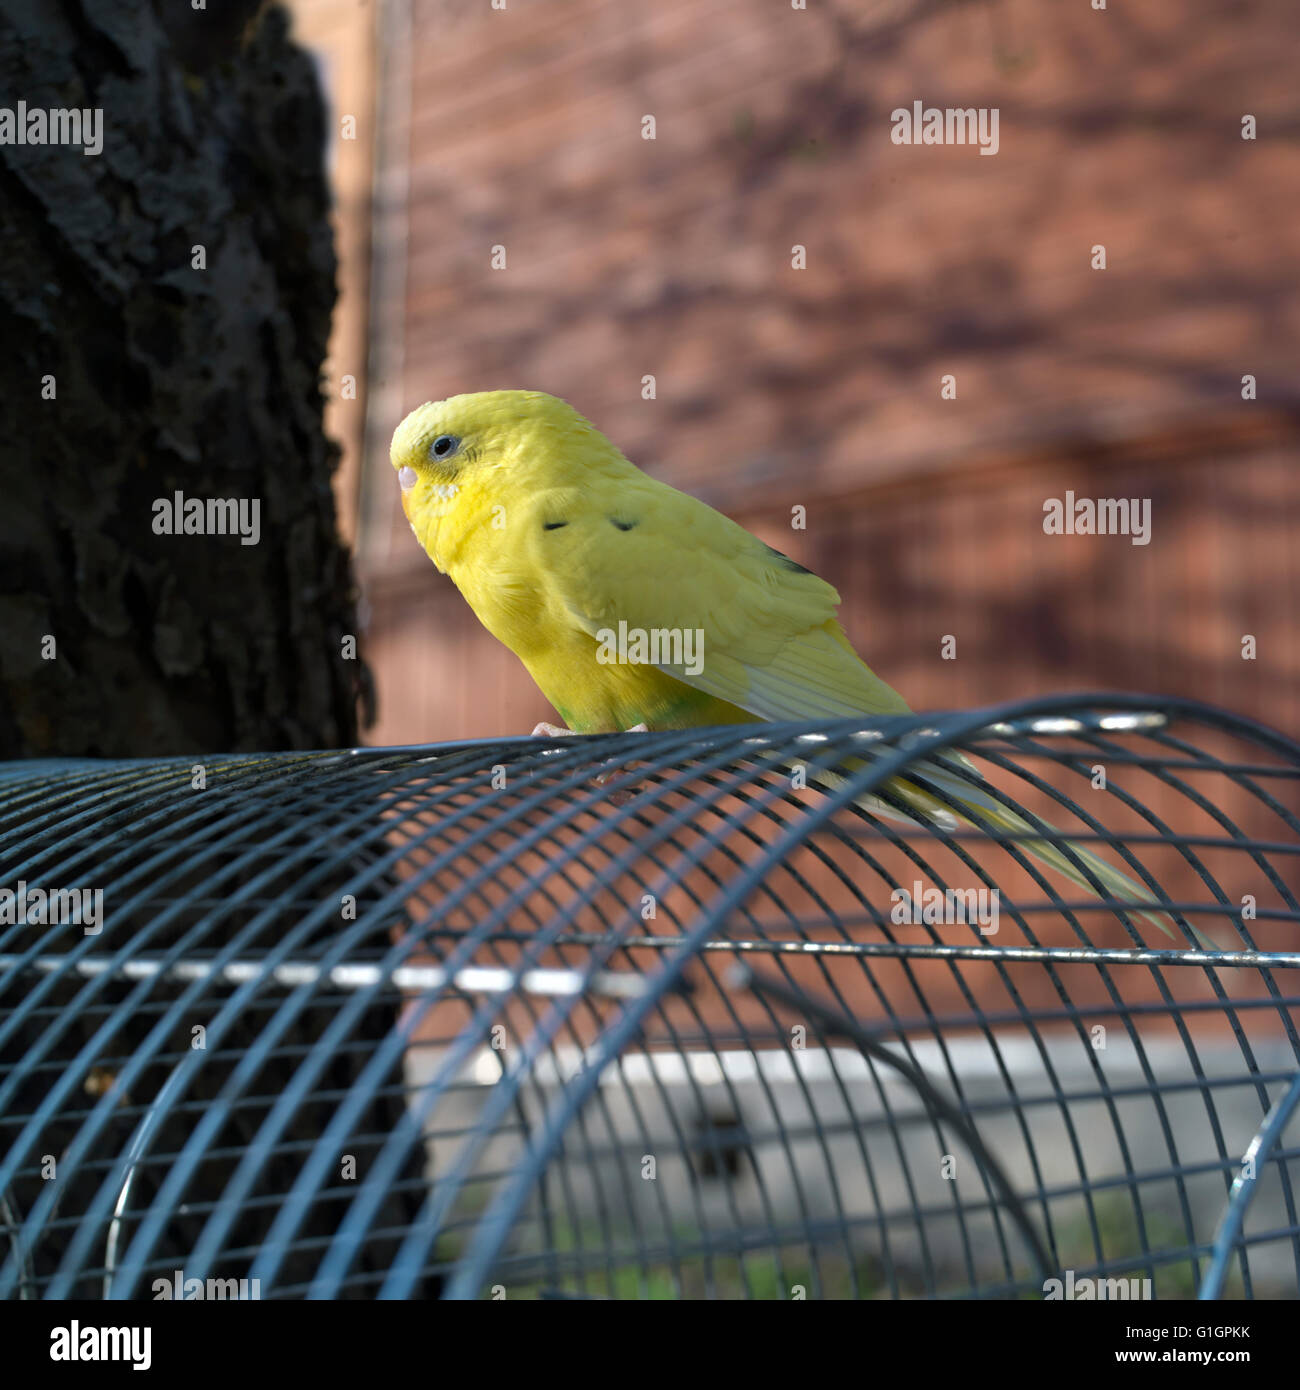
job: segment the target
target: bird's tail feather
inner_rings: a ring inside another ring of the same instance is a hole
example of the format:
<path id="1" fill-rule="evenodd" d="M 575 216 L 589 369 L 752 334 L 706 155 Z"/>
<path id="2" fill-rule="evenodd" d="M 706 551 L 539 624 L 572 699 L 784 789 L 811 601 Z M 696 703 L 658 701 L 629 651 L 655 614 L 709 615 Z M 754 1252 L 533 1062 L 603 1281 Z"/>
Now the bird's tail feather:
<path id="1" fill-rule="evenodd" d="M 1173 919 L 1165 912 L 1148 910 L 1148 905 L 1157 906 L 1157 899 L 1145 888 L 1091 850 L 1066 838 L 1041 816 L 1036 826 L 998 801 L 995 789 L 978 774 L 973 764 L 959 754 L 950 754 L 974 780 L 959 776 L 932 759 L 918 764 L 916 774 L 961 807 L 961 812 L 906 777 L 894 777 L 882 789 L 926 818 L 922 823 L 872 793 L 859 799 L 865 810 L 907 824 L 927 823 L 952 832 L 962 821 L 1004 836 L 1014 835 L 1016 846 L 1094 896 L 1101 897 L 1097 885 L 1123 904 L 1135 906 L 1140 917 L 1176 941 Z M 1212 951 L 1223 949 L 1193 925 L 1189 927 L 1201 948 Z M 843 779 L 829 773 L 823 780 L 838 785 Z M 1042 837 L 1044 832 L 1061 838 L 1058 844 Z"/>

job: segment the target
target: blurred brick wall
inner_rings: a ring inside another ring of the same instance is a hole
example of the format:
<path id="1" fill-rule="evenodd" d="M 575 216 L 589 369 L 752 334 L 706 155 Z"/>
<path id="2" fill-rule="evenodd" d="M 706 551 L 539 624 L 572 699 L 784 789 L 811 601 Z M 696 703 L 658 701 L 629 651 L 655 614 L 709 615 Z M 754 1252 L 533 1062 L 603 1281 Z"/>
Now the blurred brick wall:
<path id="1" fill-rule="evenodd" d="M 498 386 L 538 387 L 569 398 L 644 468 L 721 506 L 837 584 L 846 625 L 870 663 L 919 707 L 954 707 L 1067 688 L 1167 689 L 1216 701 L 1298 731 L 1296 612 L 1300 331 L 1294 228 L 1300 205 L 1300 38 L 1287 0 L 1158 0 L 1141 8 L 962 3 L 865 5 L 823 0 L 803 11 L 752 0 L 631 6 L 612 0 L 510 0 L 508 8 L 394 0 L 385 7 L 377 141 L 384 151 L 371 334 L 376 373 L 364 495 L 361 565 L 372 614 L 367 650 L 379 683 L 378 743 L 525 731 L 548 710 L 517 662 L 494 643 L 413 543 L 398 506 L 385 444 L 400 414 L 425 399 Z M 1065 493 L 1152 498 L 1153 542 L 1043 535 L 1042 501 Z M 1001 150 L 891 144 L 890 111 L 919 99 L 932 106 L 997 106 Z M 807 507 L 808 530 L 790 532 L 790 506 Z M 1258 637 L 1258 660 L 1241 661 L 1242 634 Z M 1258 378 L 1258 401 L 1241 400 L 1244 373 Z M 1244 113 L 1259 119 L 1259 139 L 1241 140 Z M 957 637 L 957 660 L 939 659 L 943 635 Z M 943 374 L 956 376 L 957 399 L 940 399 Z M 657 377 L 657 399 L 641 399 L 642 375 Z M 807 270 L 791 269 L 793 245 L 807 247 Z M 506 247 L 507 270 L 490 269 L 493 246 Z M 1095 244 L 1106 246 L 1107 269 L 1090 268 Z M 641 139 L 643 116 L 656 117 L 657 139 Z"/>
<path id="2" fill-rule="evenodd" d="M 356 542 L 365 445 L 369 317 L 368 310 L 372 188 L 374 177 L 375 90 L 378 60 L 375 6 L 367 0 L 290 0 L 294 38 L 314 55 L 327 109 L 327 168 L 334 199 L 333 217 L 339 289 L 327 359 L 322 368 L 326 430 L 340 444 L 340 462 L 333 481 L 341 535 L 350 545 Z"/>

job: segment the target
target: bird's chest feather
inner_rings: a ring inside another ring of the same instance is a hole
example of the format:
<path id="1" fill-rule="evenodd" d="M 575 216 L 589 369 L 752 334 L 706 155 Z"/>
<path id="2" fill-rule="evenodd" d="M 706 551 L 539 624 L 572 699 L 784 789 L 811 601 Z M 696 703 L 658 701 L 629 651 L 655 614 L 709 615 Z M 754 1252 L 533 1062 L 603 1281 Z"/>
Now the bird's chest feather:
<path id="1" fill-rule="evenodd" d="M 563 566 L 589 563 L 584 546 L 563 546 L 561 536 L 544 534 L 544 544 L 510 544 L 507 532 L 493 545 L 481 546 L 473 564 L 455 566 L 451 575 L 484 626 L 522 660 L 533 679 L 571 728 L 585 733 L 623 729 L 656 719 L 663 710 L 694 698 L 695 693 L 658 669 L 645 663 L 602 660 L 602 646 L 570 608 L 564 594 L 573 590 L 573 575 L 565 582 Z"/>
<path id="2" fill-rule="evenodd" d="M 571 728 L 583 731 L 611 730 L 639 724 L 651 690 L 668 679 L 654 667 L 601 661 L 601 644 L 583 628 L 542 573 L 502 565 L 476 575 L 465 593 L 483 624 L 521 659 L 534 680 Z"/>

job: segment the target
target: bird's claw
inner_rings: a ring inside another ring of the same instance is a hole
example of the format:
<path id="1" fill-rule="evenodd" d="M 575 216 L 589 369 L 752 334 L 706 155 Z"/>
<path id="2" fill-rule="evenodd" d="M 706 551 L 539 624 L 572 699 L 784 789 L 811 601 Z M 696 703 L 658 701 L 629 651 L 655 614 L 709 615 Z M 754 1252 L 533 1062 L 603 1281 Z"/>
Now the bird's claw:
<path id="1" fill-rule="evenodd" d="M 625 783 L 609 788 L 606 794 L 608 801 L 617 806 L 624 805 L 636 795 L 637 788 L 635 783 Z M 593 779 L 596 785 L 604 787 L 621 765 L 616 759 L 607 764 L 608 770 L 596 774 Z M 628 733 L 648 732 L 648 726 L 643 722 L 624 731 Z"/>
<path id="2" fill-rule="evenodd" d="M 574 736 L 578 731 L 546 722 L 540 722 L 534 727 L 531 737 L 557 737 Z M 636 793 L 636 787 L 624 785 L 609 788 L 606 794 L 609 801 L 616 806 L 626 804 Z M 592 780 L 597 786 L 604 787 L 620 765 L 615 759 L 607 765 L 608 770 L 595 774 Z M 643 722 L 624 731 L 628 733 L 648 732 L 648 725 Z"/>

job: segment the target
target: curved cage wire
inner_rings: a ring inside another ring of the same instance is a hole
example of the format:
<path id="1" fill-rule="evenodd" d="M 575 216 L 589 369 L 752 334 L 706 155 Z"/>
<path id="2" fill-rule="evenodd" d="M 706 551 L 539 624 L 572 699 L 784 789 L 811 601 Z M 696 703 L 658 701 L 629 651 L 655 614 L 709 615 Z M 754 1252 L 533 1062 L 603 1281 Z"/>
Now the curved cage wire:
<path id="1" fill-rule="evenodd" d="M 1297 1197 L 1300 746 L 1250 722 L 1193 702 L 1111 695 L 1050 698 L 992 710 L 858 722 L 151 762 L 36 762 L 0 768 L 0 1289 L 5 1297 L 521 1297 L 1292 1296 L 1300 1285 Z M 1040 838 L 1093 849 L 1150 891 L 1162 913 L 1086 893 L 1026 851 L 1026 836 L 996 835 L 940 813 L 899 820 L 890 778 L 956 768 L 959 749 Z"/>

